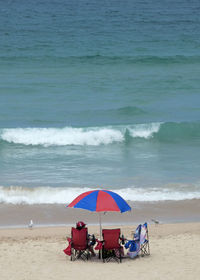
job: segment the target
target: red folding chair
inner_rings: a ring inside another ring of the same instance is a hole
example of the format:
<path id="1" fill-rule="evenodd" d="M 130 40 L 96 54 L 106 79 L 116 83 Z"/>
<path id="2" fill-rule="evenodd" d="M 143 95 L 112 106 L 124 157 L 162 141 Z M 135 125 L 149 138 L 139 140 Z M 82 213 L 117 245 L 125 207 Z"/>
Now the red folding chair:
<path id="1" fill-rule="evenodd" d="M 103 239 L 102 256 L 103 262 L 107 261 L 107 262 L 111 260 L 112 259 L 114 259 L 121 262 L 122 258 L 122 254 L 123 248 L 120 244 L 120 229 L 103 229 L 102 232 Z"/>
<path id="2" fill-rule="evenodd" d="M 84 260 L 88 260 L 90 256 L 88 245 L 88 229 L 86 228 L 82 228 L 81 230 L 75 229 L 77 228 L 72 227 L 71 234 L 72 239 L 71 240 L 71 261 L 73 261 L 79 258 L 81 258 Z"/>

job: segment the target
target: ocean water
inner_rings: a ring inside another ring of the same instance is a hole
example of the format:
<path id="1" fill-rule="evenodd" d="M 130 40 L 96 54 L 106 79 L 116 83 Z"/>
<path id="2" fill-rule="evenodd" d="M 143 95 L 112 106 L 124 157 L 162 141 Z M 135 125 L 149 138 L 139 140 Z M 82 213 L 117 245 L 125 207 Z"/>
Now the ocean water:
<path id="1" fill-rule="evenodd" d="M 84 190 L 100 188 L 114 190 L 128 200 L 141 201 L 176 200 L 200 198 L 200 15 L 200 2 L 196 0 L 171 1 L 167 0 L 123 0 L 92 0 L 48 0 L 44 1 L 38 0 L 10 0 L 1 2 L 0 9 L 0 193 L 0 203 L 68 203 L 77 195 Z"/>

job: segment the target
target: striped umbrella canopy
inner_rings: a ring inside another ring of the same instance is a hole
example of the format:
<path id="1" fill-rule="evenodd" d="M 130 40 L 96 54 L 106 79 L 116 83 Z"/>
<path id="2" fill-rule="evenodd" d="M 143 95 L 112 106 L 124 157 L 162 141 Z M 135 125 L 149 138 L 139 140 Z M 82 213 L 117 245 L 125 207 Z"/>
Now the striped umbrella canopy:
<path id="1" fill-rule="evenodd" d="M 128 204 L 121 196 L 114 192 L 107 190 L 94 190 L 86 192 L 85 192 L 81 194 L 72 201 L 67 207 L 84 209 L 87 210 L 95 212 L 120 212 L 122 213 L 131 210 L 131 208 Z M 101 237 L 101 217 L 100 213 L 99 213 L 100 231 L 100 239 Z"/>
<path id="2" fill-rule="evenodd" d="M 114 192 L 106 190 L 93 190 L 91 191 L 85 192 L 81 194 L 70 203 L 67 207 L 79 208 L 84 209 L 91 211 L 98 212 L 105 212 L 109 211 L 120 212 L 122 213 L 131 210 L 131 208 L 127 203 L 121 196 Z"/>

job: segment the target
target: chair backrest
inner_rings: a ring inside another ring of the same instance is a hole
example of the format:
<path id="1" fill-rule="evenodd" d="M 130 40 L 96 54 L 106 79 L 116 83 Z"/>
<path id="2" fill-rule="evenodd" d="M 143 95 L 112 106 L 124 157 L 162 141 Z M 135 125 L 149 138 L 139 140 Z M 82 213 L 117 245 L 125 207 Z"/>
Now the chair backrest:
<path id="1" fill-rule="evenodd" d="M 140 236 L 140 242 L 141 246 L 143 244 L 147 241 L 147 234 L 148 232 L 147 223 L 143 223 L 145 224 L 141 225 Z"/>
<path id="2" fill-rule="evenodd" d="M 134 235 L 134 239 L 135 241 L 139 241 L 140 240 L 141 226 L 143 225 L 139 224 L 135 231 Z"/>
<path id="3" fill-rule="evenodd" d="M 87 241 L 88 233 L 88 229 L 86 228 L 82 228 L 81 230 L 75 229 L 77 228 L 72 227 L 71 233 L 72 239 L 72 247 L 77 250 L 86 250 L 88 246 L 88 239 Z"/>
<path id="4" fill-rule="evenodd" d="M 120 236 L 120 229 L 104 229 L 103 228 L 102 233 L 104 244 L 104 248 L 108 250 L 120 248 L 120 242 L 119 244 Z"/>

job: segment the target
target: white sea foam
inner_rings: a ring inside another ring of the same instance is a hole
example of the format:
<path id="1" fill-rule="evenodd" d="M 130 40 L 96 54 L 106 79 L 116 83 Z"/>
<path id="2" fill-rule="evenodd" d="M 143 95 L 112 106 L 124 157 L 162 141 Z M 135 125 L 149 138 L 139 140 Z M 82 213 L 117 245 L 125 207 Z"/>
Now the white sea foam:
<path id="1" fill-rule="evenodd" d="M 5 129 L 2 131 L 1 138 L 5 141 L 12 143 L 22 144 L 27 145 L 36 145 L 51 146 L 55 145 L 59 146 L 66 145 L 92 145 L 96 146 L 102 144 L 110 144 L 114 142 L 120 142 L 124 140 L 124 137 L 121 131 L 119 130 L 107 128 L 87 128 L 89 129 L 77 128 L 66 127 L 64 128 L 25 128 Z"/>
<path id="2" fill-rule="evenodd" d="M 81 193 L 88 190 L 89 189 L 83 188 L 57 188 L 47 187 L 27 188 L 21 187 L 17 186 L 17 187 L 13 186 L 9 187 L 2 187 L 1 185 L 0 190 L 0 203 L 23 204 L 57 204 L 68 203 Z"/>
<path id="3" fill-rule="evenodd" d="M 3 129 L 0 133 L 1 139 L 10 143 L 20 144 L 27 145 L 42 145 L 46 147 L 51 146 L 79 145 L 90 145 L 97 146 L 102 144 L 106 145 L 111 144 L 115 142 L 121 142 L 125 141 L 125 136 L 127 129 L 130 136 L 134 138 L 137 137 L 141 137 L 147 139 L 153 136 L 153 134 L 158 132 L 161 124 L 159 123 L 150 123 L 148 124 L 142 124 L 122 126 L 93 127 L 85 128 L 74 128 L 70 127 L 58 128 L 23 128 Z"/>
<path id="4" fill-rule="evenodd" d="M 132 138 L 138 137 L 147 139 L 153 137 L 153 134 L 158 132 L 160 128 L 161 123 L 152 123 L 148 124 L 142 124 L 134 125 L 133 127 L 129 127 L 129 130 L 130 136 L 134 137 Z"/>
<path id="5" fill-rule="evenodd" d="M 91 189 L 87 188 L 63 188 L 41 187 L 34 188 L 14 187 L 0 187 L 0 203 L 23 204 L 68 204 L 76 197 L 80 194 Z M 122 196 L 125 200 L 132 201 L 151 201 L 180 200 L 199 198 L 200 200 L 200 190 L 196 189 L 192 191 L 187 190 L 181 191 L 181 189 L 177 190 L 169 188 L 159 189 L 161 188 L 153 188 L 149 189 L 139 188 L 127 188 L 123 189 L 115 189 L 111 190 Z"/>

